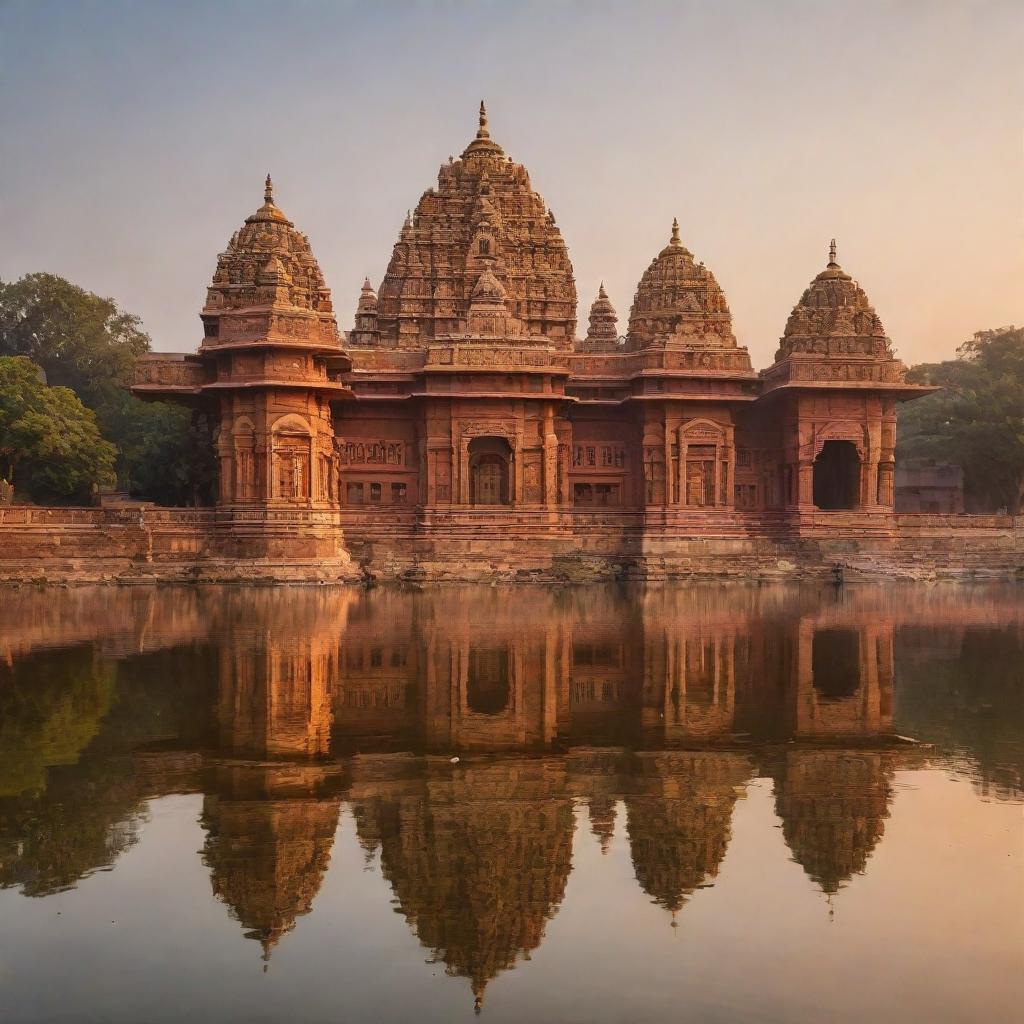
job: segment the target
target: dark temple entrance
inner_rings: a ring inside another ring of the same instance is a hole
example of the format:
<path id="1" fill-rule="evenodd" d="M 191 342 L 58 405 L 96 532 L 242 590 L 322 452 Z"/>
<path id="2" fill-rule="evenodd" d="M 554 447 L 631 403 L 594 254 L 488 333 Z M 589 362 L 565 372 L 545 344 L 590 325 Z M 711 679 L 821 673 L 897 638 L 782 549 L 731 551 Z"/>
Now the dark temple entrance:
<path id="1" fill-rule="evenodd" d="M 830 440 L 825 442 L 819 455 L 815 460 L 813 470 L 813 500 L 816 507 L 822 510 L 855 510 L 859 504 L 860 460 L 854 442 L 841 440 Z"/>
<path id="2" fill-rule="evenodd" d="M 470 489 L 470 503 L 474 505 L 509 505 L 509 467 L 511 451 L 507 441 L 497 437 L 482 437 L 471 440 L 469 448 Z"/>

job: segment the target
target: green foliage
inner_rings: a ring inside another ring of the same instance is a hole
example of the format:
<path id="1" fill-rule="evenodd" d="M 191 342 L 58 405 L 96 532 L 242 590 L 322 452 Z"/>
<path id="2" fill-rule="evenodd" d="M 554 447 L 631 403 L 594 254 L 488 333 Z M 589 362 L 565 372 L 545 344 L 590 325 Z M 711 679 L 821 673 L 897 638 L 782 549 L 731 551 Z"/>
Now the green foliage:
<path id="1" fill-rule="evenodd" d="M 900 413 L 897 456 L 902 460 L 925 458 L 957 463 L 964 468 L 966 491 L 991 509 L 1004 508 L 1019 514 L 1024 508 L 1024 330 L 1012 327 L 978 333 L 958 349 L 958 359 L 935 364 L 920 364 L 908 372 L 910 382 L 939 385 L 944 390 L 906 405 Z"/>
<path id="2" fill-rule="evenodd" d="M 138 403 L 129 428 L 122 436 L 122 451 L 131 490 L 162 505 L 173 506 L 195 506 L 211 504 L 214 499 L 218 472 L 214 447 L 206 419 L 178 406 L 167 403 Z"/>
<path id="3" fill-rule="evenodd" d="M 73 392 L 66 387 L 49 387 L 43 383 L 38 367 L 25 357 L 0 357 L 0 475 L 37 499 L 85 498 L 93 486 L 106 486 L 114 481 L 115 447 L 102 439 L 93 413 L 85 408 Z"/>
<path id="4" fill-rule="evenodd" d="M 150 349 L 150 340 L 137 317 L 120 310 L 112 299 L 102 298 L 54 275 L 36 272 L 11 283 L 0 282 L 0 355 L 28 357 L 45 371 L 48 384 L 70 388 L 91 408 L 97 412 L 102 423 L 108 406 L 117 403 L 121 385 L 127 381 L 134 359 Z"/>
<path id="5" fill-rule="evenodd" d="M 166 505 L 200 504 L 212 500 L 216 466 L 208 429 L 179 408 L 161 403 L 143 403 L 124 390 L 135 358 L 149 350 L 151 343 L 138 318 L 119 309 L 114 300 L 98 296 L 54 275 L 36 272 L 11 283 L 0 282 L 0 356 L 27 356 L 44 370 L 48 384 L 71 388 L 86 406 L 94 411 L 101 434 L 117 447 L 116 473 L 119 487 Z"/>

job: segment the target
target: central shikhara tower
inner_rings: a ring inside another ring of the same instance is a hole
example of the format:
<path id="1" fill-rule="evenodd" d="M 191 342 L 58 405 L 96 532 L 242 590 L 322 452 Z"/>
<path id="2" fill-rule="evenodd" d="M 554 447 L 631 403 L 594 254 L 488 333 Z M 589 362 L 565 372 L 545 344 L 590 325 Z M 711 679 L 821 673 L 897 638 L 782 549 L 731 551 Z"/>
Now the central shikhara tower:
<path id="1" fill-rule="evenodd" d="M 644 554 L 670 551 L 672 543 L 699 536 L 744 537 L 865 529 L 878 534 L 892 528 L 895 404 L 915 395 L 863 290 L 837 264 L 835 252 L 793 309 L 773 366 L 759 375 L 735 337 L 727 299 L 713 273 L 684 245 L 678 223 L 639 281 L 623 338 L 603 284 L 591 307 L 586 334 L 577 337 L 577 296 L 569 253 L 552 214 L 525 171 L 492 139 L 482 103 L 478 131 L 458 159 L 449 158 L 403 224 L 379 292 L 366 280 L 358 297 L 353 331 L 339 337 L 328 290 L 308 242 L 275 205 L 268 181 L 265 201 L 221 255 L 202 315 L 206 335 L 197 356 L 151 356 L 141 361 L 134 390 L 141 395 L 189 401 L 215 422 L 221 470 L 220 518 L 240 554 L 283 556 L 311 522 L 358 543 L 489 542 L 492 549 L 532 537 L 586 545 L 611 538 Z M 311 557 L 332 547 L 329 539 L 309 549 Z M 299 509 L 320 518 L 299 520 Z"/>

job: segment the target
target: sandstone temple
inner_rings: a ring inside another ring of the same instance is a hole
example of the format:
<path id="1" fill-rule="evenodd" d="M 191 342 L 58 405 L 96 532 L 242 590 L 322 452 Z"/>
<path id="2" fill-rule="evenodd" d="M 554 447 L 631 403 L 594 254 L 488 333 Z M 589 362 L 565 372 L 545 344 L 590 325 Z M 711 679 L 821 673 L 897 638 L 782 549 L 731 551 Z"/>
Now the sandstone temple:
<path id="1" fill-rule="evenodd" d="M 457 561 L 542 572 L 561 558 L 670 567 L 712 540 L 725 557 L 755 559 L 770 545 L 860 536 L 883 544 L 895 538 L 894 453 L 897 404 L 930 389 L 911 385 L 863 288 L 838 264 L 834 242 L 822 270 L 801 294 L 783 330 L 773 365 L 758 373 L 734 334 L 727 298 L 714 275 L 685 245 L 677 222 L 640 278 L 624 328 L 602 286 L 581 326 L 570 253 L 552 214 L 525 170 L 493 139 L 482 103 L 478 129 L 459 159 L 450 158 L 403 224 L 380 288 L 363 283 L 350 332 L 339 331 L 331 295 L 308 240 L 277 205 L 269 175 L 263 201 L 221 252 L 201 315 L 204 336 L 196 354 L 152 354 L 139 361 L 132 391 L 141 397 L 185 402 L 213 424 L 220 469 L 218 503 L 207 550 L 217 557 L 308 560 L 343 574 L 353 560 L 422 572 Z"/>

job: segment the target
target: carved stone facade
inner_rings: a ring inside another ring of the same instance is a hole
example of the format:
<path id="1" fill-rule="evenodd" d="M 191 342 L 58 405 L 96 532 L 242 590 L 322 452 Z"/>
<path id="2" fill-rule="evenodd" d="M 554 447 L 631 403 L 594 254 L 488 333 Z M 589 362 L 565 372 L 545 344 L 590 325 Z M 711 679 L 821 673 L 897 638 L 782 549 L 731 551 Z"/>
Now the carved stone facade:
<path id="1" fill-rule="evenodd" d="M 244 557 L 293 558 L 346 558 L 339 530 L 329 516 L 321 521 L 327 526 L 281 532 L 270 527 L 261 513 L 267 510 L 337 512 L 340 502 L 337 448 L 330 402 L 351 396 L 339 375 L 351 365 L 342 350 L 330 294 L 307 239 L 274 203 L 272 181 L 267 175 L 263 204 L 236 232 L 219 258 L 202 313 L 204 337 L 196 356 L 148 356 L 139 361 L 133 390 L 138 396 L 185 401 L 213 420 L 219 468 L 218 508 L 224 513 L 225 553 Z"/>
<path id="2" fill-rule="evenodd" d="M 197 356 L 147 357 L 140 364 L 135 393 L 194 402 L 218 419 L 222 509 L 229 511 L 295 509 L 341 511 L 357 530 L 407 519 L 423 537 L 452 536 L 453 516 L 470 514 L 497 531 L 526 514 L 563 539 L 578 528 L 571 515 L 589 511 L 639 514 L 650 537 L 674 523 L 696 537 L 720 528 L 755 529 L 757 515 L 794 534 L 823 524 L 818 512 L 857 513 L 861 527 L 892 530 L 896 404 L 927 390 L 909 384 L 867 296 L 832 257 L 793 309 L 773 367 L 757 375 L 745 348 L 737 344 L 726 298 L 714 275 L 683 245 L 678 224 L 639 282 L 624 339 L 618 338 L 616 313 L 602 285 L 584 338 L 576 338 L 576 289 L 566 244 L 528 174 L 492 139 L 482 104 L 478 131 L 459 159 L 449 159 L 402 227 L 378 293 L 366 279 L 343 353 L 324 280 L 307 242 L 267 196 L 221 256 L 202 316 L 206 335 Z M 849 515 L 835 517 L 836 534 L 849 526 Z"/>

